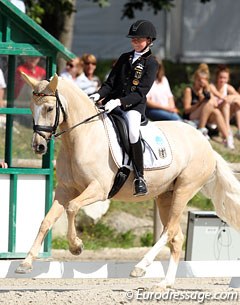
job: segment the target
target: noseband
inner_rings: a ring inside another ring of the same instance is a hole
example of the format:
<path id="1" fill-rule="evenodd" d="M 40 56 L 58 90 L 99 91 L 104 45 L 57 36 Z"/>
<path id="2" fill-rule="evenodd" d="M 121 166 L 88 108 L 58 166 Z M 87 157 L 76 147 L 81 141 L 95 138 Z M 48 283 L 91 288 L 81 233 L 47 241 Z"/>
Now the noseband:
<path id="1" fill-rule="evenodd" d="M 57 89 L 55 93 L 56 94 L 52 94 L 38 93 L 33 91 L 33 95 L 39 97 L 52 96 L 56 97 L 56 114 L 54 124 L 53 126 L 37 125 L 33 118 L 33 131 L 38 134 L 42 137 L 47 141 L 49 141 L 56 132 L 57 129 L 59 124 L 60 113 L 60 109 L 61 109 L 63 116 L 65 122 L 66 120 L 66 114 L 64 110 L 63 106 L 60 100 Z M 46 132 L 50 133 L 50 136 L 48 137 L 44 136 L 46 135 L 41 132 Z"/>

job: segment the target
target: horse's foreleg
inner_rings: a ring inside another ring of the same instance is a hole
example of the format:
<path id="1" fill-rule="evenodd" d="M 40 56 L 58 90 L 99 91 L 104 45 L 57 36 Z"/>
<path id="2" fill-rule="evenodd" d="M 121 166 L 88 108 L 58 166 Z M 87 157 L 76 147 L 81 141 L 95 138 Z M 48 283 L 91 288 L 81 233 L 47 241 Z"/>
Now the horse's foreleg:
<path id="1" fill-rule="evenodd" d="M 83 250 L 83 243 L 82 241 L 77 235 L 75 224 L 75 220 L 76 212 L 71 210 L 67 210 L 68 224 L 68 230 L 67 235 L 69 246 L 69 251 L 74 255 L 80 255 Z"/>
<path id="2" fill-rule="evenodd" d="M 52 226 L 62 214 L 64 210 L 64 207 L 56 200 L 54 200 L 53 204 L 49 211 L 43 220 L 39 229 L 39 231 L 35 240 L 27 256 L 24 260 L 15 271 L 17 273 L 28 273 L 32 271 L 32 263 L 34 259 L 35 258 L 36 258 L 40 250 L 43 241 L 48 232 L 51 228 Z"/>
<path id="3" fill-rule="evenodd" d="M 98 182 L 94 181 L 78 196 L 69 202 L 69 204 L 66 210 L 68 219 L 68 230 L 67 234 L 69 245 L 69 251 L 74 255 L 78 255 L 82 252 L 83 248 L 83 243 L 81 239 L 77 237 L 77 234 L 75 226 L 75 217 L 79 209 L 82 207 L 100 200 L 104 200 L 107 198 L 104 198 L 104 193 L 100 186 Z"/>

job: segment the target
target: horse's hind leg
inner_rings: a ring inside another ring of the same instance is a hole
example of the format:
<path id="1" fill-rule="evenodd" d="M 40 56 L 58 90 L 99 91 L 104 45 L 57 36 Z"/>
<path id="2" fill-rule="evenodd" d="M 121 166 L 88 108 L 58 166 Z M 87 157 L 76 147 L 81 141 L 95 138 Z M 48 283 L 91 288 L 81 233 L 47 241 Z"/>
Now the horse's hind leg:
<path id="1" fill-rule="evenodd" d="M 166 193 L 158 197 L 158 203 L 159 211 L 164 228 L 163 232 L 157 242 L 144 257 L 135 267 L 131 274 L 133 276 L 144 276 L 147 266 L 151 264 L 157 255 L 166 243 L 169 242 L 170 244 L 171 255 L 169 265 L 165 279 L 156 286 L 161 289 L 172 286 L 174 284 L 182 246 L 183 242 L 183 235 L 180 226 L 180 220 L 184 209 L 187 203 L 200 189 L 199 185 L 193 183 L 190 185 L 182 184 L 181 179 L 175 183 L 175 191 Z"/>
<path id="2" fill-rule="evenodd" d="M 157 255 L 160 251 L 166 244 L 168 240 L 165 230 L 163 230 L 163 232 L 160 237 L 159 239 L 151 249 L 135 267 L 132 271 L 130 275 L 134 277 L 140 277 L 144 275 L 146 271 L 147 266 L 149 266 L 154 260 Z M 158 207 L 160 219 L 165 229 L 166 226 L 172 202 L 172 192 L 166 192 L 166 193 L 159 195 L 157 199 L 156 199 Z"/>
<path id="3" fill-rule="evenodd" d="M 176 230 L 172 236 L 173 237 L 169 236 L 169 240 L 168 241 L 171 255 L 167 272 L 165 279 L 160 284 L 163 288 L 174 285 L 177 269 L 178 263 L 181 255 L 183 242 L 184 242 L 184 238 L 180 224 L 180 219 L 179 217 L 179 221 L 176 222 Z M 167 230 L 169 219 L 172 217 L 169 214 L 171 210 L 171 203 L 167 201 L 161 201 L 161 199 L 157 201 L 160 217 L 162 221 L 164 227 L 164 231 L 168 231 Z"/>
<path id="4" fill-rule="evenodd" d="M 175 185 L 175 189 L 176 189 L 173 193 L 173 197 L 171 206 L 169 210 L 169 213 L 167 221 L 164 225 L 164 230 L 163 234 L 167 234 L 167 239 L 170 245 L 171 254 L 168 268 L 167 273 L 165 277 L 156 287 L 161 290 L 167 287 L 171 287 L 174 283 L 181 253 L 184 239 L 180 226 L 180 222 L 182 214 L 186 205 L 191 198 L 200 190 L 199 181 L 195 183 L 184 185 L 180 179 Z M 161 203 L 159 203 L 160 208 L 161 210 Z"/>

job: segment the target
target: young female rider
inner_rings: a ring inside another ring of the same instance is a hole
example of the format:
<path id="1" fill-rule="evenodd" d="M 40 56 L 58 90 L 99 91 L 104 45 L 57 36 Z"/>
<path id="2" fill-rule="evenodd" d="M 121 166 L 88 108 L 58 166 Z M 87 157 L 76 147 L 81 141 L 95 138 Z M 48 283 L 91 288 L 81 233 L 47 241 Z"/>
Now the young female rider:
<path id="1" fill-rule="evenodd" d="M 137 20 L 130 28 L 127 37 L 131 38 L 131 43 L 134 50 L 130 52 L 122 54 L 112 69 L 107 79 L 102 85 L 98 92 L 90 96 L 95 102 L 101 99 L 108 113 L 119 108 L 123 111 L 129 126 L 129 136 L 131 147 L 131 155 L 134 167 L 135 178 L 134 183 L 135 191 L 134 195 L 138 196 L 147 194 L 147 187 L 143 175 L 143 158 L 142 147 L 139 135 L 141 120 L 145 117 L 146 101 L 146 95 L 150 89 L 155 79 L 158 68 L 158 63 L 151 53 L 150 47 L 156 38 L 156 30 L 152 23 L 146 20 Z"/>

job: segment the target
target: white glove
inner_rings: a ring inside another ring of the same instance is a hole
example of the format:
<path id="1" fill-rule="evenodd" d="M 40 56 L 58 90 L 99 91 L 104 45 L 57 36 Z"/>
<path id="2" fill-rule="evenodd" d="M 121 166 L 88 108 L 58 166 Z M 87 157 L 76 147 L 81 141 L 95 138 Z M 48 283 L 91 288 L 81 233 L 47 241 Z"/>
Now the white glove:
<path id="1" fill-rule="evenodd" d="M 121 106 L 121 103 L 119 99 L 114 99 L 110 100 L 110 101 L 106 103 L 105 108 L 104 108 L 107 113 L 109 113 L 118 106 Z"/>
<path id="2" fill-rule="evenodd" d="M 93 102 L 97 102 L 100 98 L 100 94 L 99 93 L 95 93 L 89 96 L 89 97 Z"/>

